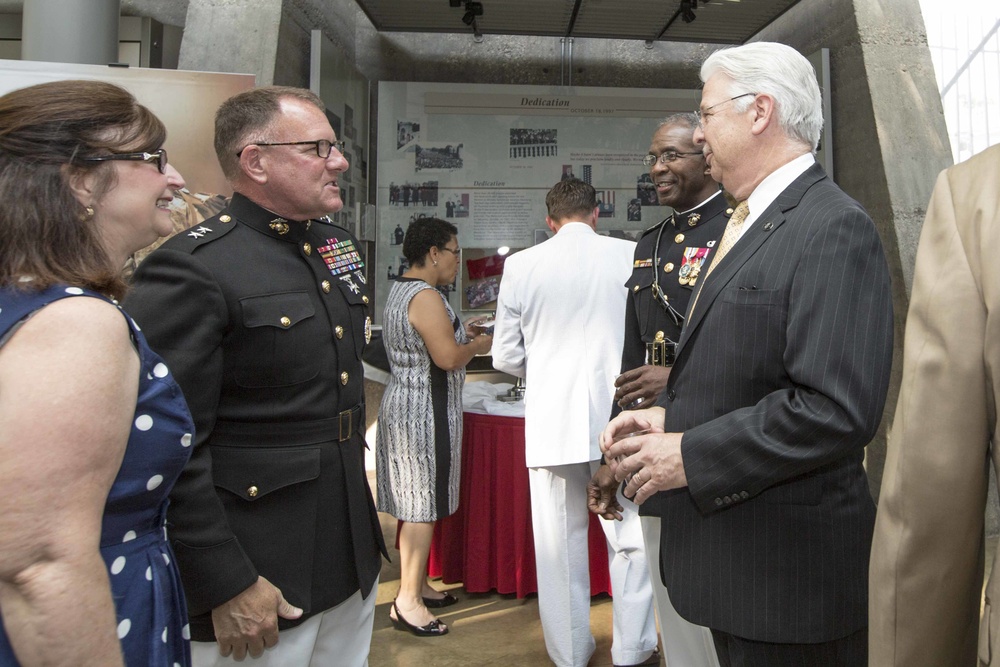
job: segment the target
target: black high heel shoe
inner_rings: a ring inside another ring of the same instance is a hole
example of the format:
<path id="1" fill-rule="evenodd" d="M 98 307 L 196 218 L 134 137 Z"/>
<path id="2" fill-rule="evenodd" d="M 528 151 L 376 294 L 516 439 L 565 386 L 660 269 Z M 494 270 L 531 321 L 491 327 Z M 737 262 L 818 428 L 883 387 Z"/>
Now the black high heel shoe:
<path id="1" fill-rule="evenodd" d="M 407 630 L 416 636 L 426 637 L 431 636 L 443 636 L 449 632 L 447 626 L 443 627 L 440 620 L 436 619 L 430 623 L 424 626 L 416 626 L 405 620 L 394 600 L 392 607 L 396 614 L 396 618 L 389 617 L 396 630 Z"/>
<path id="2" fill-rule="evenodd" d="M 423 605 L 429 609 L 432 608 L 444 608 L 455 604 L 459 602 L 459 599 L 448 592 L 444 592 L 444 596 L 441 598 L 434 598 L 422 597 Z"/>

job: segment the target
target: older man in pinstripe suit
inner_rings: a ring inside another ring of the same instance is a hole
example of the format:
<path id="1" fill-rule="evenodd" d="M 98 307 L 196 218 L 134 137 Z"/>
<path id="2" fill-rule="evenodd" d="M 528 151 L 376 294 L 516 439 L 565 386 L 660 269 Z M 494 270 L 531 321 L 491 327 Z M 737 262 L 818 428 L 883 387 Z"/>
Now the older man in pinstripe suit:
<path id="1" fill-rule="evenodd" d="M 868 214 L 829 179 L 813 157 L 822 124 L 820 92 L 810 63 L 787 45 L 756 43 L 716 52 L 702 66 L 701 128 L 695 133 L 715 177 L 740 203 L 728 224 L 717 253 L 689 307 L 672 374 L 654 409 L 621 414 L 602 433 L 602 445 L 619 479 L 627 479 L 626 494 L 641 502 L 656 492 L 663 494 L 662 567 L 675 609 L 688 620 L 711 628 L 722 666 L 794 665 L 860 667 L 867 663 L 867 568 L 875 510 L 863 465 L 864 449 L 880 423 L 891 367 L 893 325 L 888 268 L 877 231 Z M 654 433 L 614 440 L 644 427 Z"/>

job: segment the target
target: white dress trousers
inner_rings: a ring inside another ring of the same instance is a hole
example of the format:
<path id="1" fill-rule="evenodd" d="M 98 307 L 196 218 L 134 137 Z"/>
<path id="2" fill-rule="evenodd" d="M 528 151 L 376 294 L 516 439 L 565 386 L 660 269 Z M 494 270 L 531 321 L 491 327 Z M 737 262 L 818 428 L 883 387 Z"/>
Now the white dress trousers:
<path id="1" fill-rule="evenodd" d="M 259 658 L 252 658 L 248 655 L 241 663 L 231 657 L 221 658 L 216 642 L 191 642 L 192 663 L 194 667 L 329 667 L 335 665 L 339 667 L 367 667 L 372 634 L 378 578 L 367 598 L 363 600 L 360 590 L 343 602 L 324 612 L 313 616 L 298 626 L 280 632 L 278 644 L 266 649 Z"/>
<path id="2" fill-rule="evenodd" d="M 661 577 L 659 552 L 661 521 L 659 517 L 643 516 L 640 520 L 648 565 L 662 641 L 666 667 L 720 667 L 711 633 L 707 627 L 693 624 L 681 617 L 673 607 Z"/>
<path id="3" fill-rule="evenodd" d="M 590 586 L 588 538 L 589 516 L 586 487 L 599 462 L 591 462 L 545 467 L 529 468 L 529 476 L 540 617 L 547 651 L 552 662 L 559 667 L 585 667 L 595 649 L 595 641 L 590 629 Z M 638 514 L 634 505 L 619 493 L 619 501 L 625 509 L 622 522 L 600 520 L 608 542 L 609 564 L 613 597 L 613 632 L 612 659 L 615 665 L 632 665 L 646 660 L 657 646 L 657 639 L 652 595 Z"/>

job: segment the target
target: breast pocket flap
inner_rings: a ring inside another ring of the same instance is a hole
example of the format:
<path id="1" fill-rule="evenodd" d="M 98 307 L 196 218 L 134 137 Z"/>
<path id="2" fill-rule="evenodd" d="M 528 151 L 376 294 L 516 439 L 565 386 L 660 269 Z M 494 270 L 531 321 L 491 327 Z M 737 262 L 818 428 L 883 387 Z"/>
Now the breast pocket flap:
<path id="1" fill-rule="evenodd" d="M 212 449 L 214 486 L 225 490 L 247 501 L 253 502 L 281 489 L 317 479 L 320 474 L 320 448 L 287 449 L 283 448 L 264 449 L 256 448 L 217 447 Z"/>
<path id="2" fill-rule="evenodd" d="M 287 292 L 283 293 L 248 297 L 240 299 L 243 315 L 244 326 L 248 328 L 263 327 L 274 327 L 280 329 L 285 329 L 315 315 L 315 308 L 307 292 Z"/>

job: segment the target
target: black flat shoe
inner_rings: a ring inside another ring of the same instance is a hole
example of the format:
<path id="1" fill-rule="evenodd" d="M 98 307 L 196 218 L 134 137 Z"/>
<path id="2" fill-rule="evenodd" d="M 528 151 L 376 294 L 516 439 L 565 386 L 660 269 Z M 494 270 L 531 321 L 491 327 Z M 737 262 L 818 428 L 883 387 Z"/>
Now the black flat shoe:
<path id="1" fill-rule="evenodd" d="M 392 607 L 396 614 L 396 618 L 389 617 L 394 627 L 398 630 L 407 630 L 416 636 L 426 637 L 429 636 L 443 636 L 449 632 L 448 627 L 442 627 L 440 620 L 436 619 L 430 623 L 424 626 L 416 626 L 408 622 L 403 616 L 394 601 Z"/>
<path id="2" fill-rule="evenodd" d="M 428 608 L 444 608 L 455 604 L 460 601 L 458 598 L 445 591 L 443 598 L 434 598 L 422 597 L 423 604 Z"/>

